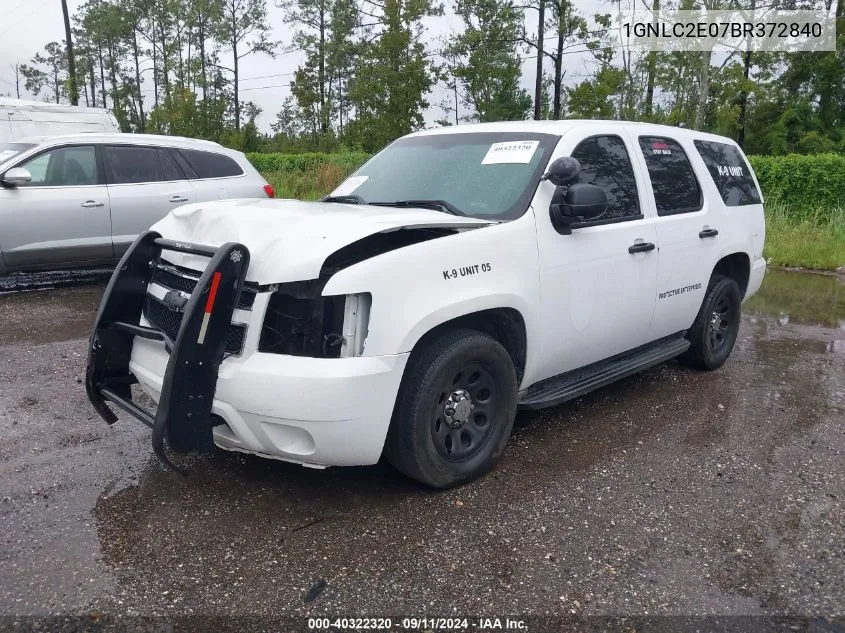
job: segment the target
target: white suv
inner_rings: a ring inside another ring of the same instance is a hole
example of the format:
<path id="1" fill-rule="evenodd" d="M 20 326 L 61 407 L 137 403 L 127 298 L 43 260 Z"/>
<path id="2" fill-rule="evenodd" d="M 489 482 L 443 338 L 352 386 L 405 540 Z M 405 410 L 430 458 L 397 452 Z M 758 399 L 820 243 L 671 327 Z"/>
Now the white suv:
<path id="1" fill-rule="evenodd" d="M 115 263 L 138 235 L 173 209 L 184 204 L 230 198 L 264 198 L 273 196 L 272 189 L 241 153 L 208 141 L 153 135 L 86 133 L 82 134 L 30 139 L 0 144 L 0 273 L 7 272 Z"/>
<path id="2" fill-rule="evenodd" d="M 741 302 L 757 291 L 765 274 L 763 205 L 757 181 L 740 148 L 730 139 L 684 129 L 613 121 L 557 121 L 483 124 L 425 131 L 399 139 L 374 157 L 321 202 L 237 201 L 178 208 L 135 242 L 107 289 L 92 335 L 87 380 L 89 398 L 107 422 L 115 422 L 112 403 L 152 426 L 154 449 L 165 462 L 164 438 L 175 452 L 218 447 L 316 466 L 374 464 L 383 453 L 401 472 L 437 488 L 454 485 L 484 473 L 503 452 L 517 409 L 552 406 L 676 356 L 692 367 L 713 371 L 725 362 L 737 338 Z M 146 411 L 132 401 L 129 385 L 136 382 L 159 403 L 156 412 Z"/>

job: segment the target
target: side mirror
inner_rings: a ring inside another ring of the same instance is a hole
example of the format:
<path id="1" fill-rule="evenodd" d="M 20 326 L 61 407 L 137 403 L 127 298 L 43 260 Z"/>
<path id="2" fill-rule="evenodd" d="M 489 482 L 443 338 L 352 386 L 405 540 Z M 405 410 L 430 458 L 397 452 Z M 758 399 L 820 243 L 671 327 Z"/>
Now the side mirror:
<path id="1" fill-rule="evenodd" d="M 585 184 L 573 184 L 564 191 L 558 188 L 553 198 L 550 207 L 550 215 L 553 226 L 559 233 L 567 235 L 572 233 L 571 225 L 600 218 L 605 212 L 607 207 L 607 197 L 604 191 L 595 185 Z"/>
<path id="2" fill-rule="evenodd" d="M 32 175 L 27 169 L 18 167 L 19 168 L 13 168 L 9 170 L 2 176 L 2 183 L 10 186 L 16 186 L 30 183 L 32 180 Z"/>
<path id="3" fill-rule="evenodd" d="M 581 166 L 577 159 L 570 157 L 561 157 L 552 162 L 542 180 L 547 180 L 558 187 L 567 186 L 577 181 Z"/>

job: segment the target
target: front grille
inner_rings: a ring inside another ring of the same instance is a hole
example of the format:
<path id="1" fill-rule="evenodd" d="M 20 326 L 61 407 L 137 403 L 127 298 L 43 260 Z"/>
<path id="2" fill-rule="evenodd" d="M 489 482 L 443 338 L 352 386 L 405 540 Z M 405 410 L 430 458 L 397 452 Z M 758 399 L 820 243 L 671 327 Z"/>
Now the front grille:
<path id="1" fill-rule="evenodd" d="M 145 300 L 143 314 L 147 321 L 153 326 L 165 333 L 171 340 L 175 341 L 177 335 L 182 321 L 182 313 L 170 308 L 150 295 L 146 295 Z"/>
<path id="2" fill-rule="evenodd" d="M 183 313 L 171 308 L 149 294 L 145 298 L 143 314 L 147 321 L 154 327 L 165 333 L 169 338 L 175 342 L 183 317 Z M 246 331 L 246 326 L 238 324 L 231 324 L 227 332 L 225 350 L 227 354 L 240 354 L 243 348 Z"/>
<path id="3" fill-rule="evenodd" d="M 152 326 L 159 329 L 175 342 L 183 317 L 183 312 L 174 308 L 147 293 L 144 304 L 143 315 Z M 168 290 L 176 290 L 190 295 L 195 290 L 199 277 L 199 272 L 178 267 L 168 264 L 159 263 L 153 274 L 152 282 Z M 239 324 L 231 324 L 226 335 L 226 353 L 237 355 L 242 351 L 246 334 L 246 326 Z M 237 307 L 244 310 L 251 310 L 258 290 L 244 286 Z"/>
<path id="4" fill-rule="evenodd" d="M 194 271 L 188 272 L 171 266 L 158 265 L 153 274 L 152 282 L 164 287 L 181 291 L 191 295 L 198 281 L 198 277 Z M 239 298 L 237 308 L 245 310 L 251 310 L 256 296 L 256 290 L 246 285 L 245 285 Z"/>

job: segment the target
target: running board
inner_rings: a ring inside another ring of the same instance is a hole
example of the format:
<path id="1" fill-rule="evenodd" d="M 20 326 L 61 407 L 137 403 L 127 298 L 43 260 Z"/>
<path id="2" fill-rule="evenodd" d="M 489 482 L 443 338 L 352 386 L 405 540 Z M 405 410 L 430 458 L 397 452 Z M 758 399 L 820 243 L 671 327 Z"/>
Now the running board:
<path id="1" fill-rule="evenodd" d="M 525 409 L 538 409 L 552 406 L 581 396 L 589 392 L 673 358 L 686 351 L 691 343 L 683 338 L 672 337 L 668 339 L 663 339 L 610 359 L 606 360 L 544 380 L 529 387 L 520 393 L 519 407 Z"/>

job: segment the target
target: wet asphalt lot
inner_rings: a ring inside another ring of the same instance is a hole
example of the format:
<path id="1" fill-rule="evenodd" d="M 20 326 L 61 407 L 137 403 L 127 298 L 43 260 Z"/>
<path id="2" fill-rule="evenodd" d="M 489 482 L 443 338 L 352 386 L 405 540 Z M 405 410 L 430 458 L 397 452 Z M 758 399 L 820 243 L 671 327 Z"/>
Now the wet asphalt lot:
<path id="1" fill-rule="evenodd" d="M 837 278 L 774 272 L 746 312 L 735 353 L 724 369 L 705 375 L 668 363 L 555 409 L 520 414 L 503 462 L 489 476 L 458 489 L 436 493 L 405 479 L 386 466 L 321 471 L 224 452 L 189 460 L 190 477 L 162 470 L 151 454 L 149 429 L 127 417 L 108 428 L 87 402 L 83 384 L 87 336 L 103 285 L 0 294 L 0 615 L 131 615 L 199 618 L 207 616 L 259 616 L 258 623 L 282 616 L 335 615 L 737 615 L 844 616 L 845 603 L 845 283 Z"/>

